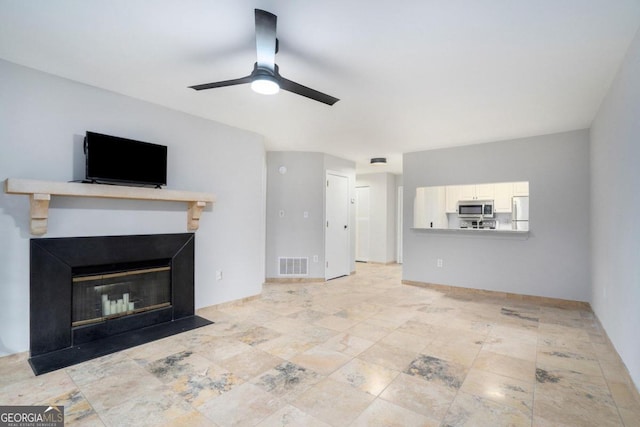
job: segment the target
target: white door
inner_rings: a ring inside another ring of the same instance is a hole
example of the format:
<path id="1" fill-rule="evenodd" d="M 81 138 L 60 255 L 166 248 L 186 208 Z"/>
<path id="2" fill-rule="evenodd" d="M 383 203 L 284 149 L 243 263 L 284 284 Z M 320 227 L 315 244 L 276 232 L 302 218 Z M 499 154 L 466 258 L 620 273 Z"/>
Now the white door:
<path id="1" fill-rule="evenodd" d="M 358 187 L 356 190 L 356 261 L 367 262 L 369 259 L 370 237 L 370 187 Z"/>
<path id="2" fill-rule="evenodd" d="M 351 274 L 350 273 L 350 256 L 349 203 L 349 194 L 348 177 L 339 175 L 332 173 L 327 173 L 326 202 L 325 265 L 325 277 L 327 280 Z"/>
<path id="3" fill-rule="evenodd" d="M 403 186 L 399 186 L 397 190 L 397 253 L 397 263 L 402 265 L 403 261 L 403 248 L 402 250 L 403 241 Z"/>

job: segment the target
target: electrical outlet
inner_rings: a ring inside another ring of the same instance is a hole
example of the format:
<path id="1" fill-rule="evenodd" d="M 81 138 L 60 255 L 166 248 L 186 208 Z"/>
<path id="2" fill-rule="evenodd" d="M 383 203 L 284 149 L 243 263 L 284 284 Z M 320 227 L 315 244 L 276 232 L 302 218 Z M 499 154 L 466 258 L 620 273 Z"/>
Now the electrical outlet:
<path id="1" fill-rule="evenodd" d="M 308 211 L 304 211 L 303 214 L 303 218 L 307 219 L 309 217 L 309 213 Z"/>
<path id="2" fill-rule="evenodd" d="M 443 266 L 443 259 L 437 259 L 437 266 L 438 268 L 442 268 Z"/>
<path id="3" fill-rule="evenodd" d="M 313 262 L 315 263 L 319 262 L 319 260 L 318 255 L 313 255 Z"/>
<path id="4" fill-rule="evenodd" d="M 216 280 L 218 281 L 222 280 L 223 275 L 222 274 L 222 270 L 217 270 L 215 274 L 216 274 Z"/>

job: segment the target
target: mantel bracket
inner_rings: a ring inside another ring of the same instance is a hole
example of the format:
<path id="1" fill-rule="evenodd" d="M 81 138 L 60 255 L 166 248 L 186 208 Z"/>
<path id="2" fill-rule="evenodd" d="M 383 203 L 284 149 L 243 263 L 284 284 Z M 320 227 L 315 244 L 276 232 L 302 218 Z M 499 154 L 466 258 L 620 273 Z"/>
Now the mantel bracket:
<path id="1" fill-rule="evenodd" d="M 30 232 L 34 235 L 43 235 L 47 233 L 48 217 L 48 213 L 51 194 L 35 193 L 29 195 L 30 201 Z"/>

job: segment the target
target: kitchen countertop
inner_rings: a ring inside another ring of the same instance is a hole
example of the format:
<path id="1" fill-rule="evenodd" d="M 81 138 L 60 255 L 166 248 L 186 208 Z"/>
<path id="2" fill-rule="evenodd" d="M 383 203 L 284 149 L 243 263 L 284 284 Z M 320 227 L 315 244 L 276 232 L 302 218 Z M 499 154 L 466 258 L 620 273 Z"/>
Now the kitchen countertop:
<path id="1" fill-rule="evenodd" d="M 511 236 L 529 238 L 530 230 L 493 229 L 473 229 L 451 228 L 446 229 L 442 228 L 419 228 L 411 227 L 410 230 L 418 232 L 423 232 L 439 234 L 468 235 L 497 236 L 505 236 L 503 237 Z"/>

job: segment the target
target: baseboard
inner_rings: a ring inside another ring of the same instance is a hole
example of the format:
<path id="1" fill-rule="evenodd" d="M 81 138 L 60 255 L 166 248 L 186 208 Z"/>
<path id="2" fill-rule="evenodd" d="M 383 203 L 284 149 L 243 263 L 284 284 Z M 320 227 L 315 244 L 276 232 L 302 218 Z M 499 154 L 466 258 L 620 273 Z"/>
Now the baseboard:
<path id="1" fill-rule="evenodd" d="M 311 278 L 307 277 L 303 278 L 287 278 L 279 277 L 277 278 L 266 278 L 264 283 L 281 283 L 285 284 L 306 283 L 310 283 L 325 282 L 325 278 Z"/>
<path id="2" fill-rule="evenodd" d="M 573 308 L 584 309 L 592 311 L 590 304 L 587 302 L 561 299 L 557 298 L 546 297 L 518 294 L 506 292 L 479 289 L 437 284 L 407 280 L 402 280 L 402 284 L 426 288 L 448 293 L 456 294 L 477 295 L 483 296 L 504 298 L 508 300 L 529 302 L 547 306 L 562 308 Z"/>

